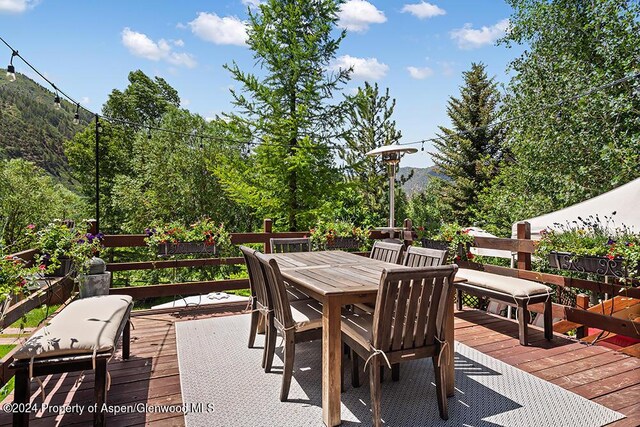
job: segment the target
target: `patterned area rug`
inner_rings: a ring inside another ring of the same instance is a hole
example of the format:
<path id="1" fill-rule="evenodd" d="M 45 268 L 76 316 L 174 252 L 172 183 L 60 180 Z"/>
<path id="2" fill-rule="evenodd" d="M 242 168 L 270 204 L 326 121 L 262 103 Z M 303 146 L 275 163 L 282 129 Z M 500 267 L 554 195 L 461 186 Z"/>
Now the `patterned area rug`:
<path id="1" fill-rule="evenodd" d="M 175 323 L 183 401 L 194 406 L 194 411 L 184 415 L 187 427 L 214 426 L 322 426 L 321 393 L 321 345 L 320 341 L 297 344 L 293 378 L 288 402 L 279 402 L 282 361 L 281 349 L 277 349 L 272 373 L 265 374 L 261 367 L 263 336 L 257 336 L 256 348 L 248 349 L 249 314 Z M 382 386 L 382 412 L 385 425 L 392 426 L 575 426 L 585 427 L 606 425 L 625 416 L 456 342 L 455 355 L 456 395 L 449 399 L 449 421 L 439 419 L 431 359 L 402 363 L 400 382 L 391 382 L 389 371 Z M 345 360 L 345 389 L 342 395 L 342 419 L 345 426 L 371 426 L 368 376 L 361 375 L 362 386 L 356 389 L 350 386 L 349 362 Z"/>

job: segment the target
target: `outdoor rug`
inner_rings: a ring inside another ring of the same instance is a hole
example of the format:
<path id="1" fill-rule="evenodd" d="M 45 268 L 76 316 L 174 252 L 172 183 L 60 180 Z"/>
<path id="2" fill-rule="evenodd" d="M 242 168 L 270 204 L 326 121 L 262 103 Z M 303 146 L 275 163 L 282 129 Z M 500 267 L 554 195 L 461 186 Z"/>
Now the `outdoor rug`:
<path id="1" fill-rule="evenodd" d="M 321 393 L 321 341 L 297 344 L 293 378 L 288 402 L 279 402 L 282 361 L 282 350 L 277 348 L 273 372 L 266 375 L 261 367 L 263 336 L 258 336 L 255 348 L 248 349 L 249 314 L 175 323 L 182 394 L 185 405 L 203 403 L 202 407 L 184 415 L 187 427 L 212 426 L 322 426 Z M 382 417 L 386 426 L 601 426 L 623 418 L 621 414 L 479 352 L 463 344 L 455 342 L 455 367 L 456 393 L 449 401 L 449 421 L 439 419 L 431 359 L 402 363 L 400 382 L 392 382 L 388 371 L 382 386 Z M 371 422 L 368 376 L 361 375 L 361 387 L 354 389 L 350 383 L 349 363 L 345 358 L 345 389 L 341 396 L 343 426 L 369 426 Z"/>

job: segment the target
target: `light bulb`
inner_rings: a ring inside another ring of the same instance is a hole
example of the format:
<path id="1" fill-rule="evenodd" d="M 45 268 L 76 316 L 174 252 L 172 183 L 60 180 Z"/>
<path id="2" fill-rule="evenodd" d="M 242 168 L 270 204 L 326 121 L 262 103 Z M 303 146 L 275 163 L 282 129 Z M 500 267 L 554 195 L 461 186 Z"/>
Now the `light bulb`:
<path id="1" fill-rule="evenodd" d="M 7 70 L 6 76 L 7 76 L 9 81 L 14 82 L 12 81 L 16 81 L 15 68 L 12 64 L 8 65 Z"/>
<path id="2" fill-rule="evenodd" d="M 61 102 L 60 98 L 58 94 L 57 93 L 54 99 L 54 104 L 57 109 L 61 109 Z"/>
<path id="3" fill-rule="evenodd" d="M 73 123 L 76 125 L 80 124 L 79 123 L 79 115 L 77 111 L 74 116 Z"/>

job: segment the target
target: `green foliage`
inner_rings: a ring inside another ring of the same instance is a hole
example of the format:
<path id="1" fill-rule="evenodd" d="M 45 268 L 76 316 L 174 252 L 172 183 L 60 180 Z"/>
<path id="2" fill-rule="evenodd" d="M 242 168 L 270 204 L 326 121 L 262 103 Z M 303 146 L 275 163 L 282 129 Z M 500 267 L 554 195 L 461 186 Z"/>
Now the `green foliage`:
<path id="1" fill-rule="evenodd" d="M 460 98 L 451 97 L 447 109 L 453 128 L 440 127 L 442 134 L 434 143 L 437 152 L 433 153 L 432 158 L 439 171 L 450 179 L 441 181 L 440 194 L 444 203 L 450 207 L 450 212 L 457 221 L 468 224 L 472 222 L 477 201 L 477 194 L 488 185 L 493 176 L 497 173 L 497 166 L 503 155 L 501 147 L 502 135 L 502 126 L 495 126 L 498 116 L 499 93 L 493 78 L 488 78 L 485 64 L 472 63 L 471 70 L 463 73 L 465 85 L 461 88 Z"/>
<path id="2" fill-rule="evenodd" d="M 72 184 L 69 167 L 63 152 L 63 142 L 85 126 L 91 119 L 87 112 L 80 111 L 80 124 L 76 125 L 73 122 L 76 106 L 62 100 L 61 109 L 56 109 L 53 102 L 55 94 L 21 73 L 15 82 L 10 82 L 5 78 L 0 79 L 0 158 L 10 159 L 19 158 L 30 161 L 53 176 L 55 180 L 70 185 Z M 4 76 L 6 70 L 0 68 L 0 75 Z"/>
<path id="3" fill-rule="evenodd" d="M 242 92 L 231 91 L 241 116 L 234 116 L 234 120 L 243 124 L 251 134 L 262 141 L 243 167 L 236 161 L 219 170 L 219 175 L 227 191 L 237 202 L 249 207 L 259 216 L 272 216 L 278 226 L 292 230 L 312 224 L 324 200 L 332 199 L 339 176 L 334 166 L 332 154 L 326 143 L 338 134 L 342 114 L 340 105 L 332 101 L 333 93 L 348 79 L 349 69 L 330 74 L 327 69 L 345 35 L 344 30 L 334 39 L 332 33 L 337 21 L 338 3 L 333 0 L 302 1 L 270 0 L 260 5 L 259 11 L 249 10 L 248 45 L 253 52 L 256 64 L 261 70 L 260 76 L 244 72 L 234 63 L 224 66 L 242 87 Z"/>
<path id="4" fill-rule="evenodd" d="M 35 283 L 35 276 L 40 270 L 36 267 L 28 267 L 25 261 L 10 255 L 6 255 L 0 252 L 0 303 L 4 303 L 8 298 L 17 296 L 22 292 L 26 290 L 29 285 Z"/>
<path id="5" fill-rule="evenodd" d="M 217 245 L 219 255 L 228 253 L 232 248 L 230 235 L 226 229 L 223 223 L 217 223 L 210 219 L 205 217 L 187 226 L 175 221 L 168 224 L 156 224 L 144 231 L 147 235 L 145 241 L 154 255 L 157 253 L 157 249 L 160 244 L 185 242 L 194 243 L 202 243 L 206 245 Z"/>
<path id="6" fill-rule="evenodd" d="M 429 235 L 435 234 L 441 227 L 445 223 L 451 219 L 451 207 L 443 201 L 440 195 L 442 193 L 443 179 L 435 178 L 429 180 L 423 192 L 416 194 L 410 199 L 408 207 L 408 217 L 412 219 L 414 226 Z"/>
<path id="7" fill-rule="evenodd" d="M 438 233 L 431 238 L 434 240 L 448 242 L 449 244 L 448 257 L 448 263 L 454 263 L 460 261 L 469 261 L 474 259 L 474 255 L 470 252 L 466 248 L 474 243 L 474 237 L 469 233 L 470 229 L 465 227 L 461 227 L 458 223 L 448 223 L 442 225 Z"/>
<path id="8" fill-rule="evenodd" d="M 56 218 L 75 219 L 84 215 L 88 208 L 81 198 L 67 189 L 61 184 L 55 182 L 46 172 L 30 162 L 20 159 L 0 161 L 0 218 L 0 247 L 5 246 L 5 252 L 16 252 L 28 248 L 29 242 L 24 231 L 28 224 L 43 225 Z"/>
<path id="9" fill-rule="evenodd" d="M 564 207 L 601 194 L 640 176 L 640 96 L 636 95 L 640 83 L 638 79 L 596 91 L 575 101 L 559 102 L 637 72 L 640 66 L 640 3 L 634 0 L 605 0 L 585 2 L 562 0 L 551 2 L 544 0 L 508 0 L 514 11 L 510 19 L 512 29 L 502 42 L 508 46 L 519 44 L 528 46 L 523 54 L 511 63 L 513 74 L 504 102 L 506 117 L 509 121 L 509 138 L 505 145 L 512 154 L 490 188 L 480 199 L 480 206 L 489 224 L 496 224 L 505 234 L 512 222 Z"/>
<path id="10" fill-rule="evenodd" d="M 386 165 L 377 157 L 366 156 L 366 153 L 378 147 L 396 143 L 401 139 L 401 134 L 392 118 L 396 101 L 390 98 L 388 87 L 381 96 L 377 83 L 371 85 L 365 81 L 365 86 L 358 88 L 356 95 L 346 96 L 346 108 L 349 131 L 344 135 L 345 145 L 340 149 L 339 154 L 344 163 L 348 182 L 360 195 L 359 199 L 362 211 L 381 220 L 386 217 L 389 207 L 388 195 L 389 189 L 389 183 Z M 400 177 L 401 185 L 410 179 L 414 173 L 410 172 L 407 177 Z M 396 192 L 399 200 L 403 200 L 402 189 L 397 187 Z"/>

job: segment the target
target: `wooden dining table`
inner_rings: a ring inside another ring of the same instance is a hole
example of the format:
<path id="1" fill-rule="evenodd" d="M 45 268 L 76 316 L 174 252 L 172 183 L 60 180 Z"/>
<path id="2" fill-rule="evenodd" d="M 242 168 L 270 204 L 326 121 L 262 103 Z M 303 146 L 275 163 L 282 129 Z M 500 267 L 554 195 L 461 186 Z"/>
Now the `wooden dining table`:
<path id="1" fill-rule="evenodd" d="M 341 311 L 343 306 L 358 303 L 374 303 L 376 298 L 383 270 L 398 267 L 398 265 L 375 260 L 351 253 L 339 251 L 322 251 L 318 252 L 283 253 L 267 255 L 277 261 L 285 281 L 323 304 L 322 322 L 322 411 L 324 424 L 331 427 L 341 424 L 341 362 L 342 356 L 341 333 Z M 447 380 L 446 384 L 448 397 L 454 394 L 454 374 L 453 351 L 448 351 L 447 356 Z M 447 308 L 446 337 L 449 347 L 453 349 L 453 304 Z"/>

